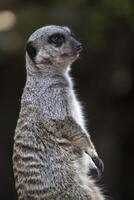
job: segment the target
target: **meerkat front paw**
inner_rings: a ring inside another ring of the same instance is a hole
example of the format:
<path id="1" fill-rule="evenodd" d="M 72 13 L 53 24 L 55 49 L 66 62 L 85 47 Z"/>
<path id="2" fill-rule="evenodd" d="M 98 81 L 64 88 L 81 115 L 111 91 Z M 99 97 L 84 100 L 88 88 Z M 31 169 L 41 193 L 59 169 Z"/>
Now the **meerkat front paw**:
<path id="1" fill-rule="evenodd" d="M 99 179 L 104 171 L 104 165 L 102 160 L 101 160 L 96 152 L 97 151 L 87 151 L 89 152 L 85 152 L 89 155 L 89 161 L 90 159 L 89 166 L 88 174 L 90 177 L 90 175 L 94 177 L 95 178 Z"/>
<path id="2" fill-rule="evenodd" d="M 104 165 L 102 161 L 99 157 L 92 142 L 91 143 L 91 139 L 89 137 L 81 136 L 82 137 L 75 136 L 71 142 L 74 148 L 74 152 L 76 153 L 80 153 L 80 155 L 83 151 L 84 153 L 84 157 L 83 157 L 84 159 L 83 160 L 86 165 L 87 166 L 89 166 L 85 169 L 88 169 L 88 173 L 86 174 L 91 175 L 95 178 L 100 178 L 104 170 Z"/>
<path id="3" fill-rule="evenodd" d="M 93 160 L 93 159 L 90 155 L 85 152 L 83 152 L 82 159 L 79 160 L 80 164 L 80 168 L 83 175 L 84 174 L 87 176 L 92 176 L 90 177 L 98 179 L 100 178 L 103 171 L 104 170 L 103 163 L 99 157 L 95 157 L 94 159 L 96 160 Z"/>
<path id="4" fill-rule="evenodd" d="M 94 177 L 95 178 L 99 179 L 101 176 L 104 170 L 104 165 L 102 160 L 98 157 L 92 157 L 92 159 L 95 165 L 95 167 L 91 168 L 89 167 L 88 175 L 90 175 Z"/>

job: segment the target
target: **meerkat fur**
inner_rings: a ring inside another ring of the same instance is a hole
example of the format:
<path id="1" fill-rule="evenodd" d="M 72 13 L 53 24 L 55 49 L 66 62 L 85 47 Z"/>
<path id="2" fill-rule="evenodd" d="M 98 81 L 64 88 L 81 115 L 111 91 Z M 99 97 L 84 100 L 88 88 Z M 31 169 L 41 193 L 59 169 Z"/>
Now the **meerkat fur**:
<path id="1" fill-rule="evenodd" d="M 100 188 L 96 184 L 94 179 L 92 176 L 92 171 L 96 172 L 97 177 L 103 169 L 103 164 L 96 151 L 85 125 L 82 109 L 80 104 L 76 97 L 73 87 L 72 79 L 69 74 L 70 67 L 74 61 L 78 58 L 81 48 L 81 44 L 76 40 L 74 35 L 68 27 L 52 25 L 40 28 L 31 35 L 26 45 L 26 67 L 27 75 L 26 82 L 22 96 L 20 112 L 15 132 L 13 154 L 13 168 L 16 188 L 19 200 L 105 200 Z"/>

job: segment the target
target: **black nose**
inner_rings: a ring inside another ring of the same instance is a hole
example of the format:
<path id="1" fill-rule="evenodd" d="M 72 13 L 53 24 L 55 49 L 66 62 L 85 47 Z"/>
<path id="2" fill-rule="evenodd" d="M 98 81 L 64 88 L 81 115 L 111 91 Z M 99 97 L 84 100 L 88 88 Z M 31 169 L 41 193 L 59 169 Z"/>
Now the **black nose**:
<path id="1" fill-rule="evenodd" d="M 81 45 L 80 43 L 76 45 L 76 50 L 78 51 L 82 50 L 82 43 Z"/>

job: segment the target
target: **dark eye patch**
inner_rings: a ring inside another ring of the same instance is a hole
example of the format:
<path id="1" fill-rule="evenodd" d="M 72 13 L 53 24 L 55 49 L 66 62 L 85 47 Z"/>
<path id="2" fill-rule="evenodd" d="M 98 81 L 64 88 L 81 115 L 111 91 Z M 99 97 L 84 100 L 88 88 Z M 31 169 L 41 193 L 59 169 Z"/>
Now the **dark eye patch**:
<path id="1" fill-rule="evenodd" d="M 55 47 L 60 47 L 65 41 L 65 36 L 64 35 L 59 33 L 56 33 L 52 35 L 48 38 L 48 42 L 51 43 L 55 44 L 57 46 Z"/>
<path id="2" fill-rule="evenodd" d="M 28 54 L 32 60 L 34 59 L 37 53 L 36 48 L 34 47 L 32 42 L 28 42 L 26 45 L 26 50 Z"/>

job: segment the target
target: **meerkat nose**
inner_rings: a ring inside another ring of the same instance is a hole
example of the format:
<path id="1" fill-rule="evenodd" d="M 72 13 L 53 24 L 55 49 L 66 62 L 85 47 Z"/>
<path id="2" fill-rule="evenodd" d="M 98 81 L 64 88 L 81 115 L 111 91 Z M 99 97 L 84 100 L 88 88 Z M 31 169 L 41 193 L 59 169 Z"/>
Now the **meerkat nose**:
<path id="1" fill-rule="evenodd" d="M 82 50 L 82 44 L 80 43 L 76 45 L 76 50 L 78 51 Z"/>

